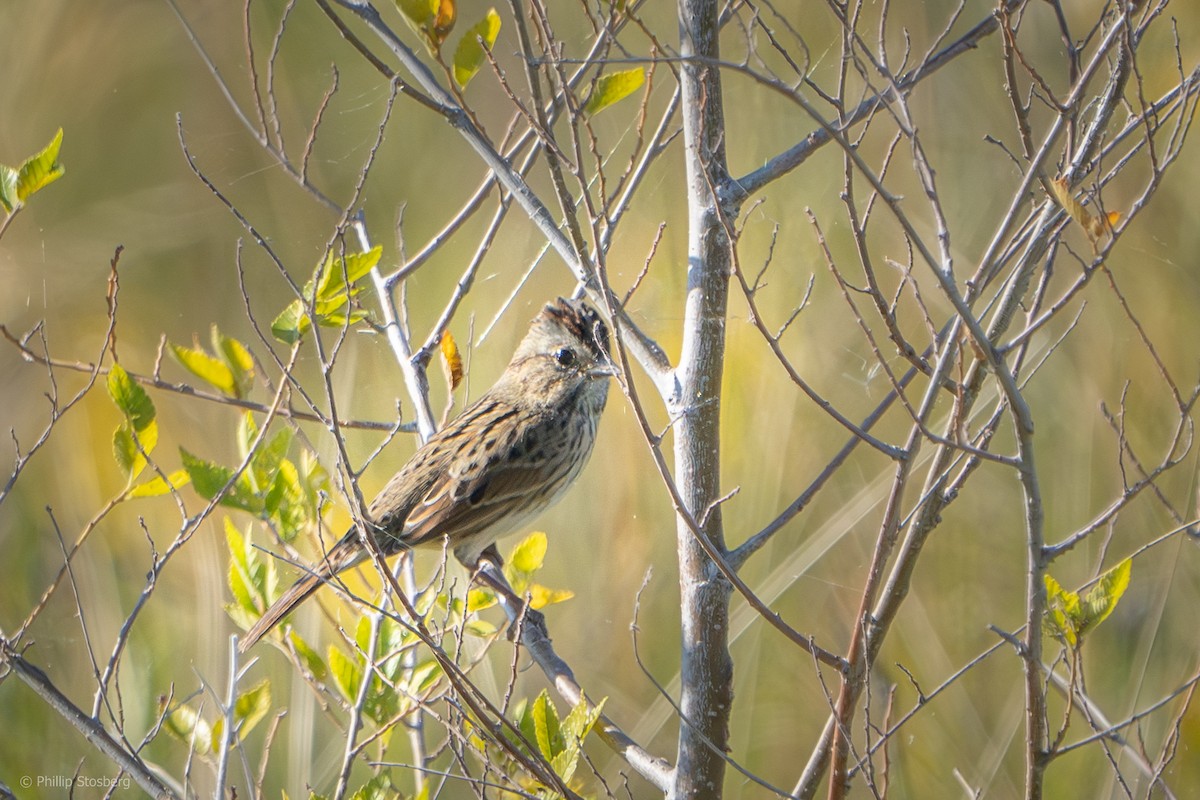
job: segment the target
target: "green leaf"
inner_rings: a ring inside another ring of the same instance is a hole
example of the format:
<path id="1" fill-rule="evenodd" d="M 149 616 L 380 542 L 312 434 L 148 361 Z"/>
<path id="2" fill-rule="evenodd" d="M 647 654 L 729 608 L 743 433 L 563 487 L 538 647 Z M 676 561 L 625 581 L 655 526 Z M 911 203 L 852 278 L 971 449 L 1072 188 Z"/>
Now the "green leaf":
<path id="1" fill-rule="evenodd" d="M 170 343 L 170 352 L 181 365 L 191 373 L 227 396 L 239 397 L 239 391 L 235 377 L 229 366 L 223 361 L 207 353 L 201 348 L 192 348 Z"/>
<path id="2" fill-rule="evenodd" d="M 1103 622 L 1112 612 L 1129 585 L 1132 565 L 1131 559 L 1127 558 L 1103 574 L 1082 600 L 1079 629 L 1078 633 L 1080 637 Z"/>
<path id="3" fill-rule="evenodd" d="M 134 430 L 140 432 L 154 422 L 156 415 L 155 407 L 146 391 L 128 375 L 126 371 L 118 364 L 113 364 L 107 379 L 107 388 L 110 396 L 120 411 L 132 425 Z"/>
<path id="4" fill-rule="evenodd" d="M 254 370 L 254 360 L 248 349 L 238 340 L 224 335 L 219 330 L 215 323 L 211 329 L 211 333 L 214 350 L 223 360 L 233 375 L 235 391 L 234 396 L 240 399 L 246 396 L 252 387 Z"/>
<path id="5" fill-rule="evenodd" d="M 3 205 L 7 213 L 11 215 L 19 206 L 17 198 L 18 171 L 6 165 L 0 164 L 0 205 Z"/>
<path id="6" fill-rule="evenodd" d="M 639 89 L 645 83 L 645 71 L 641 68 L 631 69 L 605 75 L 599 78 L 593 91 L 584 107 L 584 113 L 588 115 L 594 115 L 625 98 Z"/>
<path id="7" fill-rule="evenodd" d="M 247 547 L 248 537 L 244 539 L 228 517 L 224 517 L 224 523 L 227 545 L 230 555 L 230 565 L 228 581 L 235 607 L 250 614 L 251 624 L 260 614 L 261 609 L 255 604 L 255 592 L 249 561 L 252 556 Z"/>
<path id="8" fill-rule="evenodd" d="M 23 204 L 33 194 L 52 183 L 62 176 L 65 170 L 58 160 L 59 151 L 62 143 L 63 131 L 59 128 L 53 140 L 40 152 L 25 161 L 18 170 L 16 196 L 19 204 Z"/>
<path id="9" fill-rule="evenodd" d="M 58 160 L 63 134 L 61 127 L 49 145 L 37 154 L 29 158 L 17 169 L 0 164 L 0 202 L 10 214 L 22 207 L 28 198 L 62 176 L 65 170 Z"/>
<path id="10" fill-rule="evenodd" d="M 375 775 L 365 784 L 350 796 L 350 800 L 394 800 L 401 795 L 391 781 L 390 775 L 386 770 Z"/>
<path id="11" fill-rule="evenodd" d="M 413 668 L 406 681 L 409 695 L 418 697 L 424 695 L 444 674 L 441 664 L 434 659 L 429 659 Z"/>
<path id="12" fill-rule="evenodd" d="M 527 706 L 520 725 L 522 731 L 530 741 L 536 744 L 540 753 L 548 760 L 553 758 L 562 749 L 558 714 L 545 689 Z"/>
<path id="13" fill-rule="evenodd" d="M 245 737 L 263 717 L 269 712 L 271 700 L 269 679 L 264 679 L 253 687 L 239 695 L 234 705 L 234 719 L 241 723 L 238 733 L 239 737 Z"/>
<path id="14" fill-rule="evenodd" d="M 335 684 L 344 697 L 351 702 L 356 702 L 358 691 L 362 677 L 362 671 L 355 659 L 348 656 L 340 649 L 331 645 L 328 650 L 327 657 L 327 663 Z"/>
<path id="15" fill-rule="evenodd" d="M 201 459 L 181 447 L 180 450 L 183 467 L 189 477 L 196 492 L 204 499 L 212 501 L 232 479 L 234 473 L 232 469 Z M 242 474 L 236 482 L 220 497 L 219 504 L 258 515 L 262 513 L 264 504 L 263 499 L 254 492 L 246 475 Z"/>
<path id="16" fill-rule="evenodd" d="M 124 422 L 113 431 L 113 454 L 119 468 L 129 484 L 141 474 L 147 464 L 143 451 L 150 452 L 157 439 L 157 429 L 153 424 L 143 432 L 143 436 L 137 436 L 128 422 Z M 137 445 L 141 441 L 142 449 Z"/>
<path id="17" fill-rule="evenodd" d="M 453 28 L 456 20 L 456 0 L 396 0 L 396 4 L 409 26 L 420 35 L 431 55 L 437 55 L 442 44 Z"/>
<path id="18" fill-rule="evenodd" d="M 516 571 L 524 573 L 534 573 L 542 567 L 547 549 L 547 535 L 541 531 L 532 533 L 514 547 L 511 552 L 508 561 Z"/>
<path id="19" fill-rule="evenodd" d="M 272 486 L 291 445 L 293 434 L 290 428 L 281 427 L 259 447 L 251 463 L 251 471 L 260 490 L 265 491 Z"/>
<path id="20" fill-rule="evenodd" d="M 485 49 L 480 40 L 485 44 L 488 51 L 494 46 L 501 26 L 501 20 L 495 9 L 491 7 L 485 17 L 465 32 L 457 45 L 453 60 L 453 73 L 455 81 L 460 87 L 465 89 L 470 80 L 475 76 L 482 65 L 485 57 Z"/>
<path id="21" fill-rule="evenodd" d="M 483 588 L 473 588 L 468 591 L 467 600 L 467 613 L 472 614 L 485 609 L 496 605 L 498 601 L 496 596 L 491 590 Z"/>
<path id="22" fill-rule="evenodd" d="M 592 708 L 586 699 L 581 699 L 563 721 L 560 728 L 563 741 L 563 749 L 550 762 L 556 773 L 566 782 L 570 781 L 577 767 L 583 742 L 600 716 L 604 700 Z"/>
<path id="23" fill-rule="evenodd" d="M 365 276 L 377 265 L 382 253 L 382 246 L 377 246 L 368 251 L 339 256 L 331 252 L 317 270 L 313 280 L 307 283 L 302 293 L 306 300 L 311 299 L 318 324 L 326 326 L 341 326 L 353 323 L 365 318 L 365 312 L 357 311 L 350 314 L 338 313 L 358 291 L 352 285 Z M 275 337 L 286 344 L 295 344 L 313 323 L 306 310 L 306 302 L 296 298 L 272 322 L 272 332 Z"/>
<path id="24" fill-rule="evenodd" d="M 277 587 L 277 577 L 273 560 L 261 558 L 254 546 L 248 530 L 244 537 L 228 516 L 224 518 L 224 529 L 230 557 L 228 582 L 234 602 L 225 606 L 227 613 L 241 628 L 248 629 L 257 621 L 275 596 Z"/>
<path id="25" fill-rule="evenodd" d="M 311 648 L 308 644 L 293 628 L 289 635 L 290 642 L 304 663 L 308 671 L 318 680 L 324 680 L 328 672 L 325 662 L 315 650 Z"/>
<path id="26" fill-rule="evenodd" d="M 322 267 L 321 273 L 321 287 L 316 297 L 317 301 L 329 301 L 345 297 L 344 292 L 347 286 L 351 286 L 364 277 L 378 264 L 382 254 L 382 246 L 378 245 L 368 251 L 337 256 L 331 252 Z"/>
<path id="27" fill-rule="evenodd" d="M 164 725 L 169 732 L 183 741 L 192 745 L 194 752 L 203 753 L 211 753 L 214 740 L 211 727 L 199 715 L 196 710 L 186 705 L 180 705 L 167 715 L 164 721 Z"/>
<path id="28" fill-rule="evenodd" d="M 437 0 L 396 0 L 396 5 L 408 22 L 418 29 L 430 24 L 436 15 Z"/>
<path id="29" fill-rule="evenodd" d="M 272 323 L 271 330 L 274 337 L 285 344 L 292 345 L 299 341 L 303 333 L 307 331 L 311 324 L 308 317 L 305 313 L 303 303 L 299 300 L 294 300 L 278 315 Z"/>
<path id="30" fill-rule="evenodd" d="M 280 536 L 286 541 L 291 541 L 299 534 L 310 519 L 309 511 L 304 489 L 300 482 L 299 474 L 294 464 L 290 460 L 284 459 L 264 500 L 265 511 L 278 523 Z"/>
<path id="31" fill-rule="evenodd" d="M 248 410 L 243 412 L 240 418 L 236 432 L 236 438 L 239 456 L 244 460 L 249 453 L 251 444 L 258 435 L 259 428 L 252 412 Z"/>
<path id="32" fill-rule="evenodd" d="M 560 603 L 572 599 L 575 595 L 573 591 L 568 589 L 552 589 L 536 583 L 531 583 L 525 588 L 525 592 L 530 596 L 530 604 L 533 609 L 538 610 L 549 605 Z"/>
<path id="33" fill-rule="evenodd" d="M 182 464 L 190 479 L 197 493 L 206 500 L 211 500 L 229 483 L 233 474 L 233 470 L 197 457 L 181 447 L 180 451 Z"/>
<path id="34" fill-rule="evenodd" d="M 244 737 L 266 714 L 270 709 L 270 697 L 269 680 L 266 679 L 237 697 L 234 707 L 235 730 L 237 737 Z M 219 717 L 212 725 L 212 752 L 218 752 L 223 735 L 224 718 Z"/>
<path id="35" fill-rule="evenodd" d="M 1043 624 L 1045 632 L 1073 648 L 1078 645 L 1077 630 L 1079 614 L 1079 598 L 1077 593 L 1066 590 L 1048 573 L 1044 577 L 1044 582 L 1047 592 L 1047 614 Z"/>
<path id="36" fill-rule="evenodd" d="M 170 493 L 174 489 L 178 489 L 190 482 L 190 478 L 185 470 L 178 470 L 169 474 L 166 481 L 158 475 L 148 481 L 136 486 L 127 493 L 126 498 L 140 498 L 160 496 Z"/>

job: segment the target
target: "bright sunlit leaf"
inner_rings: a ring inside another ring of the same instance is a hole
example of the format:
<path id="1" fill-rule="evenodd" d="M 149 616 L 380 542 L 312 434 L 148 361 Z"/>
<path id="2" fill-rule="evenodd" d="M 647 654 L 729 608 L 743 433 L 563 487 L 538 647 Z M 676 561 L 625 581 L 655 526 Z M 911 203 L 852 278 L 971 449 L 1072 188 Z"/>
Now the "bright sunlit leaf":
<path id="1" fill-rule="evenodd" d="M 313 323 L 308 314 L 308 301 L 312 302 L 318 324 L 329 327 L 339 327 L 359 321 L 365 317 L 365 312 L 358 311 L 348 314 L 342 310 L 359 291 L 353 285 L 369 273 L 377 265 L 382 253 L 381 245 L 368 251 L 341 256 L 331 252 L 317 270 L 313 280 L 308 281 L 303 290 L 305 300 L 295 299 L 272 322 L 272 334 L 286 344 L 295 344 Z"/>
<path id="2" fill-rule="evenodd" d="M 289 640 L 302 660 L 309 673 L 320 681 L 326 677 L 328 671 L 324 661 L 316 651 L 311 648 L 308 644 L 293 628 L 289 633 Z"/>
<path id="3" fill-rule="evenodd" d="M 559 776 L 565 781 L 569 782 L 573 776 L 577 767 L 583 742 L 599 718 L 605 701 L 603 699 L 592 708 L 585 697 L 581 699 L 561 722 L 560 726 L 563 749 L 551 758 L 551 765 Z"/>
<path id="4" fill-rule="evenodd" d="M 327 661 L 329 670 L 338 689 L 346 699 L 352 702 L 357 701 L 358 688 L 362 678 L 361 669 L 354 659 L 348 656 L 340 649 L 331 645 L 328 649 Z"/>
<path id="5" fill-rule="evenodd" d="M 1101 575 L 1082 599 L 1079 594 L 1065 589 L 1049 573 L 1043 577 L 1047 592 L 1047 613 L 1044 623 L 1044 630 L 1073 649 L 1077 649 L 1082 642 L 1083 636 L 1104 621 L 1113 611 L 1129 584 L 1131 572 L 1131 559 L 1126 559 Z"/>
<path id="6" fill-rule="evenodd" d="M 63 134 L 61 127 L 50 143 L 40 152 L 26 160 L 20 167 L 14 169 L 0 164 L 0 202 L 10 214 L 23 206 L 30 196 L 54 182 L 64 174 L 65 170 L 58 160 Z"/>
<path id="7" fill-rule="evenodd" d="M 150 480 L 132 488 L 126 495 L 127 498 L 140 498 L 160 496 L 170 493 L 174 489 L 178 489 L 186 485 L 191 481 L 185 470 L 178 470 L 169 474 L 166 481 L 162 476 L 157 475 Z"/>
<path id="8" fill-rule="evenodd" d="M 106 383 L 110 397 L 126 419 L 113 433 L 113 452 L 115 460 L 128 481 L 133 482 L 146 466 L 145 456 L 152 452 L 157 443 L 156 411 L 153 402 L 143 388 L 131 378 L 120 364 L 113 364 Z"/>
<path id="9" fill-rule="evenodd" d="M 154 405 L 149 396 L 141 386 L 131 378 L 121 365 L 114 363 L 107 378 L 107 388 L 110 396 L 117 407 L 136 430 L 141 431 L 154 422 L 156 413 Z"/>
<path id="10" fill-rule="evenodd" d="M 459 42 L 453 57 L 453 72 L 456 83 L 464 89 L 483 64 L 485 56 L 485 46 L 489 50 L 494 46 L 501 26 L 501 20 L 496 10 L 493 8 L 488 10 L 486 16 L 465 32 Z"/>
<path id="11" fill-rule="evenodd" d="M 191 348 L 176 344 L 170 344 L 169 348 L 171 353 L 178 362 L 193 375 L 212 386 L 222 393 L 231 396 L 237 396 L 238 388 L 232 370 L 221 360 L 209 354 L 199 347 Z"/>
<path id="12" fill-rule="evenodd" d="M 573 591 L 568 589 L 551 589 L 540 584 L 533 583 L 526 587 L 525 591 L 529 596 L 529 605 L 535 610 L 539 610 L 547 606 L 571 600 L 575 595 Z"/>
<path id="13" fill-rule="evenodd" d="M 1110 615 L 1128 587 L 1130 581 L 1132 561 L 1127 558 L 1104 573 L 1082 599 L 1081 612 L 1080 636 L 1099 625 Z"/>
<path id="14" fill-rule="evenodd" d="M 113 453 L 119 467 L 130 483 L 137 478 L 147 465 L 146 456 L 153 451 L 157 443 L 157 424 L 152 421 L 140 430 L 136 430 L 130 422 L 126 420 L 113 433 Z"/>
<path id="15" fill-rule="evenodd" d="M 215 324 L 211 327 L 211 335 L 214 351 L 224 362 L 233 375 L 236 392 L 234 396 L 240 398 L 245 397 L 251 388 L 254 371 L 254 360 L 248 349 L 239 340 L 222 334 Z"/>
<path id="16" fill-rule="evenodd" d="M 599 78 L 593 91 L 584 107 L 584 114 L 594 115 L 634 93 L 645 83 L 645 71 L 641 68 L 631 69 L 605 75 Z"/>
<path id="17" fill-rule="evenodd" d="M 508 560 L 513 569 L 525 573 L 534 573 L 542 567 L 548 544 L 547 535 L 543 532 L 533 532 L 513 548 Z"/>

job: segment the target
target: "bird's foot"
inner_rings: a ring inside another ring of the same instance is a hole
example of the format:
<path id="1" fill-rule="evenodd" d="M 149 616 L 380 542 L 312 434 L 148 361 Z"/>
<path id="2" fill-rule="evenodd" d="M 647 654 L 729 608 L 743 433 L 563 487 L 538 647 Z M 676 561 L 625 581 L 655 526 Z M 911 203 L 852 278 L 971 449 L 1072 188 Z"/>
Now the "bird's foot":
<path id="1" fill-rule="evenodd" d="M 526 635 L 534 635 L 549 638 L 548 628 L 543 614 L 525 604 L 517 617 L 509 626 L 507 633 L 508 640 L 515 643 L 522 641 Z"/>

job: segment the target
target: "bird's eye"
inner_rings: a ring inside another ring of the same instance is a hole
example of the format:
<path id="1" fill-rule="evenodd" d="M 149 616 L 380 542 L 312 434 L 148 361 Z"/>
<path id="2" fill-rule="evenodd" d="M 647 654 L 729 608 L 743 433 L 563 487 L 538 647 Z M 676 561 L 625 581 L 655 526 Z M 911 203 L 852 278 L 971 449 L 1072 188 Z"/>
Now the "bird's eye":
<path id="1" fill-rule="evenodd" d="M 569 348 L 564 347 L 557 350 L 553 353 L 553 358 L 560 367 L 569 368 L 575 365 L 577 361 L 576 353 Z"/>

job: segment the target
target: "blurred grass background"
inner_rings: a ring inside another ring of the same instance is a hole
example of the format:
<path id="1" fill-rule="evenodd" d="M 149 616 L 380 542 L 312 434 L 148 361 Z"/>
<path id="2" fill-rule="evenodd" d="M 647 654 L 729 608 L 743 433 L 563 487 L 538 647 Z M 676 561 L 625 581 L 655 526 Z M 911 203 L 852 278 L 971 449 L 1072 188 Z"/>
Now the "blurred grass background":
<path id="1" fill-rule="evenodd" d="M 107 263 L 123 243 L 118 348 L 126 368 L 149 373 L 161 335 L 185 344 L 215 323 L 259 351 L 238 292 L 234 251 L 245 231 L 188 171 L 175 133 L 177 112 L 199 165 L 268 238 L 298 280 L 306 278 L 322 253 L 334 221 L 271 163 L 238 123 L 166 3 L 136 0 L 0 4 L 0 162 L 16 164 L 64 127 L 65 178 L 35 198 L 0 243 L 0 322 L 19 333 L 42 321 L 56 357 L 91 362 L 102 343 Z M 548 610 L 555 643 L 592 695 L 609 697 L 606 710 L 652 750 L 671 757 L 677 722 L 634 661 L 629 626 L 641 584 L 639 655 L 656 679 L 669 685 L 678 661 L 673 517 L 631 413 L 614 393 L 594 460 L 568 499 L 538 522 L 552 537 L 544 583 L 573 588 L 576 599 Z M 1098 410 L 1128 390 L 1130 441 L 1152 463 L 1165 446 L 1174 411 L 1163 384 L 1115 298 L 1096 281 L 1078 329 L 1030 387 L 1051 541 L 1094 517 L 1119 488 L 1114 439 Z M 1025 567 L 1019 487 L 1009 472 L 986 464 L 930 541 L 910 598 L 873 676 L 876 708 L 894 683 L 898 710 L 917 698 L 899 663 L 929 690 L 995 641 L 988 623 L 1011 631 L 1020 625 Z M 841 156 L 830 147 L 768 190 L 748 214 L 739 257 L 756 273 L 777 224 L 779 241 L 759 301 L 774 326 L 783 320 L 815 274 L 814 296 L 784 343 L 805 377 L 852 419 L 867 412 L 889 389 L 823 264 L 804 209 L 817 213 L 839 258 L 852 258 L 839 204 Z M 845 440 L 845 432 L 794 390 L 746 319 L 745 303 L 733 293 L 725 390 L 724 484 L 741 492 L 723 507 L 732 544 L 755 532 L 800 492 Z M 892 468 L 865 450 L 747 567 L 744 576 L 790 623 L 836 651 L 845 646 Z M 63 419 L 0 510 L 0 542 L 8 561 L 0 588 L 0 630 L 18 626 L 62 563 L 50 512 L 68 543 L 124 484 L 110 456 L 117 410 L 99 390 Z M 1138 560 L 1123 604 L 1087 645 L 1088 688 L 1113 720 L 1143 708 L 1192 675 L 1197 665 L 1200 550 L 1179 537 Z M 991 797 L 1016 796 L 1021 786 L 1022 695 L 1017 657 L 1003 650 L 976 668 L 910 723 L 893 747 L 892 797 L 958 797 L 956 771 Z M 216 516 L 167 570 L 134 633 L 119 678 L 127 727 L 148 730 L 159 695 L 192 691 L 200 677 L 223 685 L 228 634 L 225 539 Z M 1017 172 L 983 134 L 1012 136 L 993 39 L 913 94 L 965 271 L 984 248 Z M 1200 350 L 1197 180 L 1200 167 L 1194 144 L 1109 262 L 1165 363 L 1186 389 L 1195 382 Z M 314 180 L 336 198 L 347 198 L 374 137 L 387 92 L 310 3 L 299 3 L 283 42 L 276 90 L 293 154 L 337 62 L 342 77 L 312 163 Z M 812 665 L 735 599 L 736 706 L 731 757 L 775 783 L 789 787 L 827 715 Z M 408 251 L 416 250 L 477 186 L 483 171 L 464 143 L 432 113 L 400 103 L 364 197 L 368 224 L 394 264 L 398 208 Z M 641 268 L 659 222 L 668 222 L 663 244 L 630 312 L 673 356 L 677 353 L 686 241 L 683 185 L 677 152 L 656 165 L 609 255 L 614 284 L 627 287 Z M 143 584 L 150 560 L 142 522 L 161 549 L 176 534 L 179 515 L 167 500 L 118 507 L 91 536 L 74 573 L 97 660 L 103 660 Z M 290 708 L 274 748 L 268 796 L 330 786 L 343 741 L 278 656 L 265 647 L 256 674 L 272 677 L 275 705 Z M 110 766 L 25 688 L 10 678 L 0 685 L 0 715 L 10 733 L 0 752 L 0 780 L 15 788 L 23 775 L 110 773 Z M 744 78 L 727 78 L 730 165 L 740 175 L 808 133 L 810 122 Z M 361 335 L 343 350 L 335 379 L 341 408 L 350 419 L 392 420 L 404 388 L 384 341 Z M 81 706 L 90 707 L 94 683 L 70 587 L 63 586 L 33 629 L 30 656 Z M 462 343 L 484 329 L 538 251 L 540 239 L 514 210 L 452 330 Z M 162 460 L 178 445 L 224 464 L 234 461 L 234 410 L 157 392 Z M 492 383 L 539 304 L 574 285 L 553 257 L 542 263 L 494 332 L 469 352 L 471 394 Z M 1148 496 L 1123 513 L 1109 536 L 1096 537 L 1053 566 L 1060 583 L 1074 587 L 1105 565 L 1174 526 Z M 46 374 L 0 345 L 0 424 L 27 449 L 47 423 Z M 238 7 L 187 1 L 183 10 L 242 103 L 250 99 Z M 431 325 L 483 229 L 478 218 L 408 284 L 416 330 Z M 1116 793 L 1100 750 L 1092 748 L 1052 765 L 1047 797 L 1105 797 Z M 256 317 L 267 323 L 291 297 L 268 261 L 248 240 L 243 255 Z M 819 79 L 832 74 L 837 57 L 830 15 L 795 11 Z M 904 24 L 920 51 L 944 26 L 953 2 L 906 3 Z M 1172 786 L 1200 783 L 1200 714 L 1185 717 Z M 508 102 L 483 75 L 468 93 L 494 137 L 508 119 Z M 1141 51 L 1149 98 L 1171 85 L 1174 54 L 1166 43 Z M 361 484 L 369 497 L 413 451 L 402 435 L 372 464 Z M 1194 456 L 1160 486 L 1176 506 L 1192 514 L 1197 480 Z M 1200 9 L 1175 3 L 1185 66 L 1200 58 Z M 282 2 L 255 4 L 258 52 L 266 52 Z M 148 747 L 147 758 L 177 772 L 185 748 L 164 735 Z M 587 40 L 572 5 L 552 9 L 569 49 Z M 596 118 L 608 142 L 628 137 L 628 108 Z M 1153 754 L 1166 733 L 1169 712 L 1146 719 L 1138 733 Z M 1030 40 L 1031 56 L 1050 63 L 1062 47 L 1050 28 Z M 349 433 L 350 454 L 360 462 L 381 442 L 379 434 Z M 666 41 L 675 39 L 671 7 L 645 14 Z M 764 790 L 731 773 L 727 797 L 760 797 Z M 1112 208 L 1129 204 L 1137 186 L 1118 183 L 1104 197 Z M 497 648 L 494 692 L 502 692 L 511 650 Z M 545 684 L 538 670 L 523 670 L 519 686 L 532 696 Z M 619 767 L 598 743 L 588 751 L 610 778 Z M 961 26 L 980 20 L 993 4 L 968 1 Z M 334 464 L 329 436 L 309 426 L 325 464 Z M 1094 2 L 1065 4 L 1080 22 L 1095 15 Z M 889 437 L 903 436 L 907 420 L 896 414 L 882 427 Z M 84 379 L 59 374 L 61 395 L 69 395 Z M 634 796 L 653 796 L 645 784 L 632 778 Z M 315 607 L 299 618 L 318 631 Z M 184 380 L 168 360 L 164 376 Z M 435 379 L 436 408 L 446 397 Z"/>

